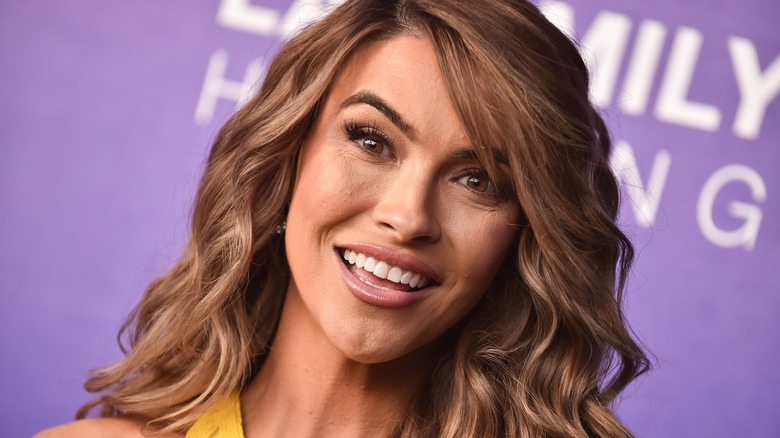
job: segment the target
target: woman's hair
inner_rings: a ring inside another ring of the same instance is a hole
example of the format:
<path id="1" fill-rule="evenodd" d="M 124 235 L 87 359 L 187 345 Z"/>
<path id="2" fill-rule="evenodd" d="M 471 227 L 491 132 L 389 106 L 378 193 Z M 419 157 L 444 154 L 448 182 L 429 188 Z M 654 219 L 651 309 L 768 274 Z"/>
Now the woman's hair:
<path id="1" fill-rule="evenodd" d="M 630 334 L 621 307 L 627 272 L 633 259 L 632 245 L 616 225 L 619 191 L 609 166 L 610 138 L 602 119 L 589 100 L 589 75 L 576 46 L 532 5 L 523 0 L 350 0 L 285 43 L 271 65 L 260 92 L 224 125 L 211 150 L 195 203 L 191 234 L 183 255 L 171 271 L 151 284 L 119 334 L 130 342 L 124 360 L 94 373 L 85 385 L 88 391 L 105 393 L 79 410 L 79 417 L 98 404 L 103 415 L 130 415 L 146 419 L 152 427 L 181 432 L 235 388 L 243 386 L 260 366 L 275 332 L 289 276 L 282 236 L 275 232 L 291 199 L 298 152 L 343 65 L 362 43 L 409 34 L 430 39 L 457 113 L 481 161 L 491 170 L 494 158 L 486 151 L 497 147 L 504 152 L 511 170 L 513 189 L 523 214 L 517 241 L 485 298 L 452 332 L 452 349 L 440 360 L 407 416 L 394 433 L 399 436 L 440 437 L 542 437 L 631 436 L 609 407 L 625 385 L 648 368 L 648 360 Z"/>

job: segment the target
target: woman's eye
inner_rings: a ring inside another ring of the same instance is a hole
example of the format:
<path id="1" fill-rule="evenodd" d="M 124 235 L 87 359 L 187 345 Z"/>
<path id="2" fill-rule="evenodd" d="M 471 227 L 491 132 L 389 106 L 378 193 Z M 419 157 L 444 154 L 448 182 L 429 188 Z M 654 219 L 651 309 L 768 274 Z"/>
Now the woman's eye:
<path id="1" fill-rule="evenodd" d="M 369 125 L 360 125 L 354 122 L 349 122 L 344 126 L 344 130 L 349 140 L 355 142 L 360 148 L 373 155 L 386 155 L 392 152 L 392 144 L 388 138 L 377 127 Z"/>
<path id="2" fill-rule="evenodd" d="M 470 189 L 477 192 L 482 193 L 493 193 L 493 184 L 487 176 L 483 174 L 470 174 L 464 176 L 460 179 L 461 183 Z"/>
<path id="3" fill-rule="evenodd" d="M 362 148 L 369 152 L 377 155 L 381 155 L 384 149 L 384 146 L 381 141 L 369 138 L 360 138 L 355 140 Z"/>

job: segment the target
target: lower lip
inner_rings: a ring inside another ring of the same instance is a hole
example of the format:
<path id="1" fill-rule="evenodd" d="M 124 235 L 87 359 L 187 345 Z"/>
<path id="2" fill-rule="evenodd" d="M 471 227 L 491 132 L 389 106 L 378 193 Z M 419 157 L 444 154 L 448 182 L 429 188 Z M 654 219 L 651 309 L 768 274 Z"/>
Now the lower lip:
<path id="1" fill-rule="evenodd" d="M 411 292 L 399 291 L 378 288 L 370 285 L 362 281 L 354 274 L 350 270 L 341 259 L 341 254 L 337 252 L 338 259 L 337 261 L 341 269 L 343 277 L 347 286 L 353 295 L 360 300 L 368 304 L 386 308 L 401 308 L 410 306 L 424 300 L 430 294 L 430 290 L 423 290 Z"/>

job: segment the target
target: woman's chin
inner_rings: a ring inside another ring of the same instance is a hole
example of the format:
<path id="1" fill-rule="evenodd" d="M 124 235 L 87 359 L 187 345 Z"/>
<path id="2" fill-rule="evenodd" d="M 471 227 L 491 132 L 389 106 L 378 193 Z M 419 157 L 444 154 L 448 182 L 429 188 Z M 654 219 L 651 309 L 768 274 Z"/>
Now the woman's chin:
<path id="1" fill-rule="evenodd" d="M 331 340 L 336 348 L 346 359 L 359 364 L 372 365 L 392 362 L 410 353 L 410 348 L 398 344 L 398 339 L 392 341 L 390 340 L 378 339 L 375 335 L 368 339 L 362 336 L 351 336 L 347 335 L 338 339 Z"/>
<path id="2" fill-rule="evenodd" d="M 344 358 L 357 364 L 372 365 L 399 363 L 404 363 L 408 360 L 419 361 L 423 356 L 427 356 L 434 351 L 436 342 L 428 342 L 403 333 L 392 332 L 387 329 L 369 331 L 368 333 L 361 332 L 357 333 L 332 333 L 328 334 L 331 343 Z"/>

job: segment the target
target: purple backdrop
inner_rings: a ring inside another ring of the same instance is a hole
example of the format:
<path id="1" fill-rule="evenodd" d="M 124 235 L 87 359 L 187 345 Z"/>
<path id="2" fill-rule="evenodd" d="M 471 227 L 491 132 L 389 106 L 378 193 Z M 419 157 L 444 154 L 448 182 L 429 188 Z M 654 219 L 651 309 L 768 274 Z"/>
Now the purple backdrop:
<path id="1" fill-rule="evenodd" d="M 171 266 L 186 236 L 189 207 L 210 141 L 242 95 L 249 91 L 286 34 L 318 10 L 311 0 L 112 1 L 100 0 L 0 1 L 0 325 L 0 410 L 5 436 L 20 437 L 72 418 L 75 409 L 90 397 L 80 388 L 88 369 L 118 359 L 115 332 L 148 282 Z M 656 367 L 627 392 L 618 413 L 640 437 L 780 437 L 779 319 L 774 315 L 780 308 L 779 223 L 780 93 L 780 3 L 770 0 L 696 2 L 665 0 L 625 3 L 615 0 L 574 0 L 549 4 L 548 13 L 580 40 L 594 69 L 594 98 L 603 107 L 620 148 L 614 164 L 623 177 L 629 199 L 621 217 L 640 250 L 627 307 L 635 330 L 655 356 Z"/>

